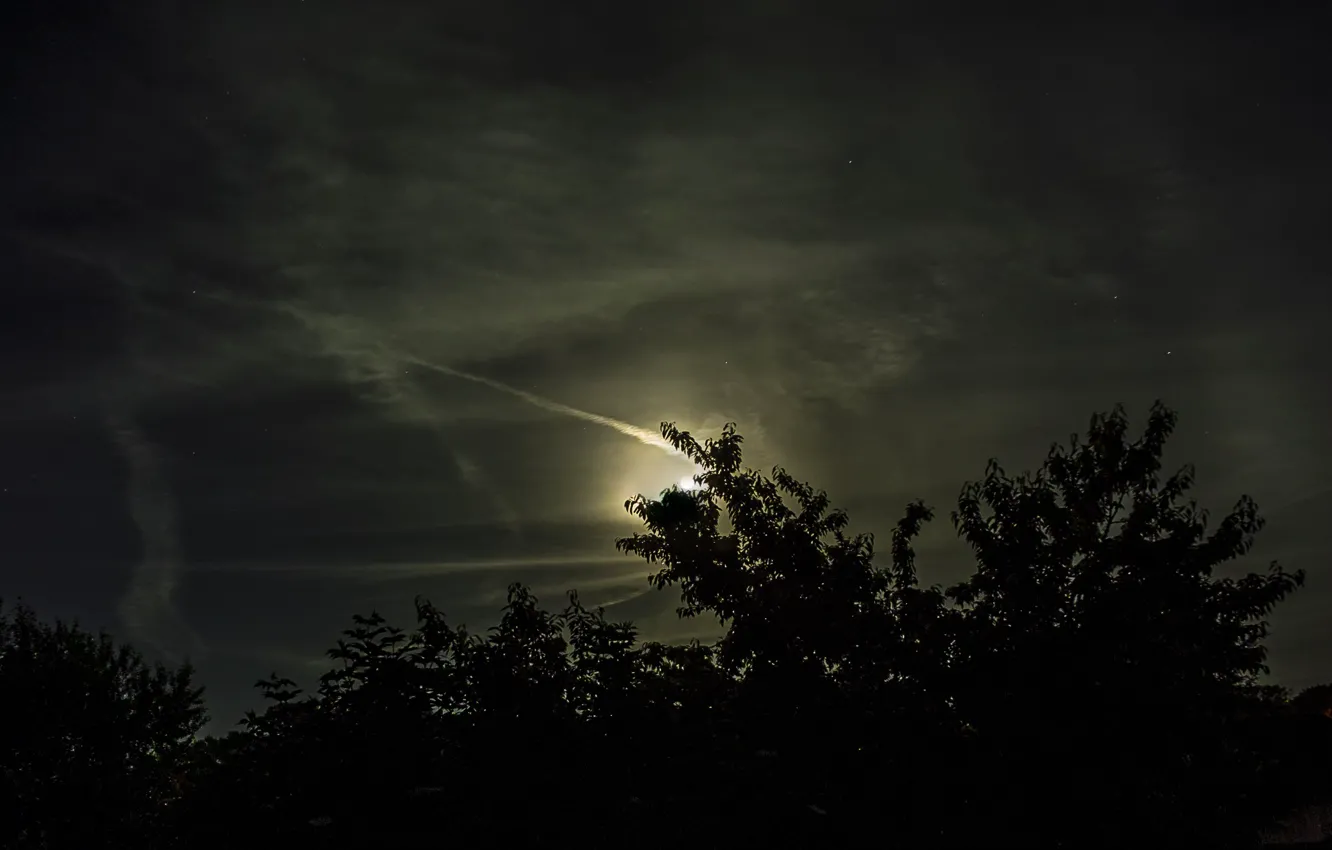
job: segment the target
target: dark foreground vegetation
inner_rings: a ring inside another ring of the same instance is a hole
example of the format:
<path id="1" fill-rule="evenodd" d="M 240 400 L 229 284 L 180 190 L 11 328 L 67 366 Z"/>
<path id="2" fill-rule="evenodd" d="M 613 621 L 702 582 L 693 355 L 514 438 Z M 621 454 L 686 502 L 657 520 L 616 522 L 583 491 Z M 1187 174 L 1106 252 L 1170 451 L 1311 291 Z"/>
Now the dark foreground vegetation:
<path id="1" fill-rule="evenodd" d="M 44 625 L 22 607 L 0 619 L 0 832 L 4 847 L 450 846 L 455 847 L 1243 847 L 1300 805 L 1332 800 L 1332 688 L 1314 688 L 1295 698 L 1262 682 L 1267 615 L 1304 580 L 1276 566 L 1238 578 L 1217 577 L 1216 568 L 1246 553 L 1262 521 L 1247 497 L 1216 523 L 1189 500 L 1190 470 L 1162 478 L 1160 457 L 1175 416 L 1158 405 L 1140 436 L 1130 437 L 1122 410 L 1094 418 L 1084 439 L 1053 449 L 1038 472 L 1013 478 L 992 462 L 981 481 L 965 485 L 950 518 L 976 557 L 972 577 L 950 589 L 920 585 L 912 543 L 933 510 L 909 504 L 879 565 L 869 536 L 847 536 L 845 515 L 779 468 L 768 477 L 741 467 L 741 437 L 731 429 L 703 444 L 667 425 L 664 435 L 700 466 L 700 488 L 627 503 L 644 530 L 616 545 L 653 565 L 652 584 L 681 594 L 680 616 L 717 615 L 727 628 L 715 645 L 642 643 L 632 627 L 578 604 L 548 612 L 521 586 L 512 587 L 498 627 L 471 635 L 422 599 L 414 629 L 397 628 L 376 615 L 359 617 L 329 653 L 334 665 L 309 695 L 277 676 L 259 683 L 268 704 L 223 738 L 199 738 L 205 708 L 189 669 L 149 668 L 135 652 L 72 627 Z"/>

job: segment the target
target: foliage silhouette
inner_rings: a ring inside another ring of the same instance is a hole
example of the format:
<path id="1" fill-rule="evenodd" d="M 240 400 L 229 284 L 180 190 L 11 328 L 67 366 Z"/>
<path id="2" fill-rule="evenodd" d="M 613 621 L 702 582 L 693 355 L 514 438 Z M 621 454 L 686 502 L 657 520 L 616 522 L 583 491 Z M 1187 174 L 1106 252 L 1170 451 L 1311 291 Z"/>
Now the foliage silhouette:
<path id="1" fill-rule="evenodd" d="M 195 735 L 206 721 L 201 688 L 194 687 L 191 667 L 149 666 L 133 648 L 62 622 L 43 623 L 22 603 L 9 613 L 0 608 L 0 692 L 5 710 L 0 731 L 0 847 L 118 846 L 161 835 L 172 806 L 179 804 L 183 776 Z"/>
<path id="2" fill-rule="evenodd" d="M 447 837 L 464 846 L 497 841 L 534 847 L 586 844 L 590 825 L 602 843 L 715 847 L 781 842 L 844 846 L 989 847 L 1249 846 L 1293 807 L 1328 798 L 1329 689 L 1312 689 L 1294 700 L 1263 681 L 1268 614 L 1304 580 L 1276 565 L 1241 577 L 1218 575 L 1219 568 L 1247 553 L 1263 523 L 1247 497 L 1215 525 L 1188 497 L 1191 469 L 1163 477 L 1161 458 L 1175 415 L 1158 404 L 1133 440 L 1122 408 L 1092 418 L 1085 437 L 1054 447 L 1036 472 L 1010 477 L 995 461 L 960 493 L 951 521 L 976 560 L 970 578 L 950 588 L 920 585 L 913 543 L 934 513 L 916 501 L 895 525 L 887 562 L 876 562 L 872 536 L 847 534 L 848 516 L 778 467 L 769 477 L 742 466 L 742 438 L 732 425 L 705 442 L 665 424 L 662 436 L 699 466 L 698 487 L 625 503 L 644 528 L 615 545 L 652 565 L 651 585 L 680 593 L 680 616 L 716 615 L 726 631 L 714 645 L 641 642 L 634 627 L 583 607 L 575 593 L 558 613 L 544 610 L 526 587 L 513 585 L 498 625 L 473 635 L 420 598 L 413 630 L 392 627 L 378 613 L 357 617 L 328 655 L 335 665 L 308 694 L 277 674 L 257 683 L 268 707 L 246 715 L 236 732 L 189 747 L 183 798 L 171 808 L 173 836 L 182 847 L 304 843 L 346 847 L 367 839 Z"/>
<path id="3" fill-rule="evenodd" d="M 740 436 L 731 428 L 706 444 L 666 426 L 662 434 L 702 468 L 700 490 L 632 500 L 627 506 L 648 528 L 618 545 L 660 567 L 652 582 L 681 587 L 684 617 L 711 610 L 730 626 L 719 647 L 728 670 L 745 672 L 740 685 L 747 733 L 781 752 L 813 751 L 838 774 L 865 777 L 864 750 L 892 753 L 874 774 L 910 777 L 909 786 L 934 786 L 902 809 L 921 823 L 907 830 L 916 841 L 1051 845 L 1100 820 L 1110 800 L 1120 809 L 1099 838 L 1114 847 L 1143 835 L 1224 842 L 1255 831 L 1231 813 L 1250 813 L 1260 824 L 1272 815 L 1248 804 L 1260 756 L 1245 749 L 1235 725 L 1242 708 L 1278 696 L 1260 685 L 1268 612 L 1304 580 L 1277 567 L 1238 580 L 1214 577 L 1215 568 L 1247 552 L 1261 524 L 1253 502 L 1244 497 L 1208 536 L 1206 514 L 1184 499 L 1193 478 L 1189 467 L 1161 481 L 1161 455 L 1176 416 L 1158 403 L 1140 439 L 1129 441 L 1123 408 L 1092 418 L 1086 438 L 1055 447 L 1036 473 L 1011 478 L 992 460 L 983 479 L 964 486 L 951 518 L 976 555 L 972 578 L 945 591 L 918 588 L 911 541 L 932 514 L 922 503 L 910 505 L 894 536 L 892 564 L 881 573 L 873 569 L 871 539 L 845 536 L 846 516 L 828 508 L 828 499 L 775 468 L 770 479 L 740 467 Z M 812 797 L 828 784 L 809 764 L 799 765 Z M 944 799 L 967 810 L 962 819 L 937 808 Z M 847 787 L 838 787 L 837 800 L 855 799 Z M 881 788 L 895 800 L 910 789 Z M 731 531 L 721 532 L 723 505 Z"/>
<path id="4" fill-rule="evenodd" d="M 1036 474 L 1012 478 L 992 461 L 985 478 L 964 488 L 952 521 L 975 552 L 977 571 L 946 594 L 966 624 L 958 633 L 953 697 L 1005 773 L 1020 772 L 1023 782 L 1005 782 L 1010 793 L 987 795 L 991 831 L 1001 819 L 1023 838 L 1044 839 L 1035 824 L 1068 831 L 1111 804 L 1118 809 L 1113 826 L 1101 829 L 1110 842 L 1128 842 L 1147 827 L 1159 839 L 1200 841 L 1219 846 L 1255 830 L 1243 817 L 1270 818 L 1251 804 L 1259 757 L 1246 746 L 1237 721 L 1279 695 L 1258 683 L 1264 668 L 1267 614 L 1305 578 L 1272 564 L 1266 572 L 1237 579 L 1215 577 L 1217 567 L 1248 552 L 1262 524 L 1253 501 L 1244 496 L 1208 535 L 1206 512 L 1184 500 L 1194 477 L 1189 467 L 1161 480 L 1161 451 L 1176 421 L 1173 413 L 1157 404 L 1140 439 L 1129 443 L 1123 409 L 1093 419 L 1084 443 L 1074 436 L 1067 448 L 1056 446 Z M 1064 817 L 1040 819 L 1032 801 Z"/>

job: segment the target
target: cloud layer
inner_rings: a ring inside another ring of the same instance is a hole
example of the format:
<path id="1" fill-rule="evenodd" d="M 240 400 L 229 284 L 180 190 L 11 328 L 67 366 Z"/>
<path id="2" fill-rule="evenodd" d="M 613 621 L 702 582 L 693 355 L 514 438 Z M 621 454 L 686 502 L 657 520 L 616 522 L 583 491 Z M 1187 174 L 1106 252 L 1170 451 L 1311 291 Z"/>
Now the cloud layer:
<path id="1" fill-rule="evenodd" d="M 857 522 L 883 533 L 904 501 L 923 495 L 941 506 L 996 453 L 1013 466 L 1035 464 L 1051 441 L 1118 399 L 1140 409 L 1160 395 L 1184 411 L 1180 446 L 1224 505 L 1242 488 L 1278 506 L 1318 492 L 1332 471 L 1321 423 L 1331 411 L 1322 382 L 1329 251 L 1318 224 L 1331 216 L 1312 67 L 1319 52 L 1296 22 L 1267 19 L 1264 38 L 1161 19 L 1155 31 L 1103 21 L 1021 29 L 969 17 L 963 27 L 919 4 L 814 15 L 805 3 L 670 4 L 642 14 L 582 0 L 571 6 L 400 3 L 373 15 L 349 2 L 110 8 L 97 27 L 29 44 L 27 86 L 1 108 L 24 133 L 8 136 L 0 329 L 6 356 L 3 475 L 24 501 L 3 515 L 16 552 L 59 551 L 16 582 L 53 587 L 74 572 L 115 588 L 128 624 L 147 640 L 184 652 L 205 644 L 222 654 L 310 653 L 351 610 L 408 598 L 401 578 L 471 617 L 483 617 L 508 579 L 597 587 L 661 635 L 679 634 L 669 598 L 634 595 L 635 564 L 609 561 L 625 497 L 666 487 L 689 471 L 653 444 L 661 419 L 706 431 L 737 419 L 755 465 L 782 462 L 857 507 Z M 96 531 L 116 569 L 96 573 L 85 550 L 56 546 L 65 522 L 92 515 L 124 528 Z M 1277 548 L 1326 552 L 1332 540 L 1292 520 Z M 81 474 L 53 461 L 57 436 L 103 486 L 74 495 Z"/>

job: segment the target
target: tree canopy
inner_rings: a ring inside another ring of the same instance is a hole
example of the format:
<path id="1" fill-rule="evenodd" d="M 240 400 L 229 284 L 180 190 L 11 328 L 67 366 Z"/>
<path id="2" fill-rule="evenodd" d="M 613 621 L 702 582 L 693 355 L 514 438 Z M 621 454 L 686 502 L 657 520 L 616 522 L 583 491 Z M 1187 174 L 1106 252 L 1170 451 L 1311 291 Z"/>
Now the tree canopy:
<path id="1" fill-rule="evenodd" d="M 201 688 L 194 686 L 192 668 L 149 665 L 136 651 L 104 634 L 93 635 L 73 624 L 41 622 L 29 608 L 21 604 L 11 612 L 0 609 L 0 704 L 4 705 L 0 733 L 0 845 L 11 847 L 114 846 L 158 833 L 172 805 L 179 800 L 180 781 L 197 733 L 206 721 Z"/>
<path id="2" fill-rule="evenodd" d="M 1273 563 L 1261 572 L 1222 574 L 1222 567 L 1248 553 L 1263 524 L 1253 501 L 1244 496 L 1216 523 L 1190 497 L 1193 469 L 1162 474 L 1162 453 L 1176 416 L 1159 404 L 1135 437 L 1121 408 L 1093 417 L 1085 434 L 1053 448 L 1036 471 L 1012 476 L 995 462 L 961 490 L 950 520 L 975 557 L 971 577 L 951 587 L 922 585 L 913 543 L 934 514 L 923 502 L 908 504 L 880 561 L 872 535 L 848 533 L 848 515 L 779 467 L 766 474 L 742 466 L 742 438 L 733 425 L 705 441 L 665 424 L 661 434 L 699 467 L 698 486 L 626 502 L 643 529 L 615 545 L 650 564 L 652 586 L 680 594 L 680 616 L 715 615 L 725 631 L 714 644 L 669 645 L 640 639 L 634 626 L 582 605 L 575 592 L 561 611 L 546 611 L 523 585 L 512 586 L 498 625 L 475 635 L 420 598 L 413 629 L 394 627 L 376 613 L 357 617 L 328 654 L 334 665 L 308 694 L 277 673 L 257 683 L 267 707 L 248 714 L 234 733 L 181 746 L 197 728 L 198 702 L 186 671 L 134 674 L 132 692 L 107 691 L 96 706 L 39 717 L 41 700 L 80 706 L 66 681 L 103 680 L 116 652 L 95 641 L 67 675 L 41 669 L 30 660 L 71 653 L 5 637 L 4 684 L 15 682 L 33 722 L 53 742 L 69 723 L 105 748 L 189 765 L 170 805 L 151 781 L 133 793 L 170 813 L 162 835 L 191 846 L 226 846 L 258 837 L 349 842 L 365 837 L 436 837 L 542 846 L 599 843 L 707 847 L 816 842 L 830 846 L 996 847 L 1247 846 L 1295 806 L 1325 798 L 1332 710 L 1326 686 L 1291 698 L 1264 680 L 1268 616 L 1305 578 Z M 20 615 L 23 629 L 83 648 L 84 641 Z M 102 716 L 127 717 L 118 738 L 92 730 Z M 82 782 L 73 771 L 57 782 L 66 796 Z M 143 700 L 168 708 L 142 713 Z"/>

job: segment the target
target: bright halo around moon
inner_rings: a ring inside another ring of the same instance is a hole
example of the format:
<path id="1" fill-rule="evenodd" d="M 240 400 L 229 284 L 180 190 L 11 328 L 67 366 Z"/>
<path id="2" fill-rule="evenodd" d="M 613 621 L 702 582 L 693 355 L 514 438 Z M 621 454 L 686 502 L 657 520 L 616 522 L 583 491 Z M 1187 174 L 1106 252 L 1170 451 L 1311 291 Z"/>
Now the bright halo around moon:
<path id="1" fill-rule="evenodd" d="M 619 521 L 625 514 L 625 502 L 641 495 L 650 500 L 658 499 L 669 490 L 693 494 L 701 493 L 705 488 L 694 480 L 694 476 L 704 471 L 700 466 L 660 452 L 642 453 L 638 447 L 630 445 L 621 464 L 610 466 L 617 474 L 606 481 L 604 510 Z"/>

